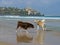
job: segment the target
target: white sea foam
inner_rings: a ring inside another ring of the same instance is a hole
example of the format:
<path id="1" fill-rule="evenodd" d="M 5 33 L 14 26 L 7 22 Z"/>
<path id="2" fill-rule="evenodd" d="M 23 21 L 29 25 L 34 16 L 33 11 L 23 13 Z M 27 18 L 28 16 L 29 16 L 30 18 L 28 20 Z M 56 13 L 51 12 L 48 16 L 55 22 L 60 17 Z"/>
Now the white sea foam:
<path id="1" fill-rule="evenodd" d="M 9 18 L 12 19 L 16 20 L 14 19 L 24 18 L 28 18 L 39 19 L 60 19 L 60 17 L 40 17 L 36 16 L 38 17 L 34 16 L 0 16 L 0 18 Z M 10 19 L 8 19 L 8 20 L 9 20 Z"/>

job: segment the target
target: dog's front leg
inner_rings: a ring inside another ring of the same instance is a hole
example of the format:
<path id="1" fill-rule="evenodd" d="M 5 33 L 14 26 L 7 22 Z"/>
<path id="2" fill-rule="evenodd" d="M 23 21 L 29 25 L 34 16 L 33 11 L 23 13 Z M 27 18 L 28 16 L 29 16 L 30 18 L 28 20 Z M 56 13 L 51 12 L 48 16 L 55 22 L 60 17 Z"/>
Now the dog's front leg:
<path id="1" fill-rule="evenodd" d="M 45 29 L 43 24 L 42 27 L 43 32 Z"/>

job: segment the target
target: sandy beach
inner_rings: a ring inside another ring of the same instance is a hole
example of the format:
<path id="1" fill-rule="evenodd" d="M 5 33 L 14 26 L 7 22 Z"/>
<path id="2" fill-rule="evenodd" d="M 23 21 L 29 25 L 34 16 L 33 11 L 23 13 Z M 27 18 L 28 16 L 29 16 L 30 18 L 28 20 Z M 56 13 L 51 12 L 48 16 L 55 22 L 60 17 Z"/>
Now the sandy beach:
<path id="1" fill-rule="evenodd" d="M 0 42 L 0 45 L 14 45 L 6 42 Z"/>
<path id="2" fill-rule="evenodd" d="M 0 45 L 5 45 L 3 44 L 10 45 L 8 44 L 13 45 L 11 44 L 16 45 L 60 45 L 60 32 L 56 31 L 39 31 L 41 32 L 37 31 L 39 32 L 38 35 L 35 31 L 34 33 L 34 30 L 36 30 L 36 26 L 33 30 L 32 32 L 32 30 L 31 28 L 30 34 L 32 34 L 33 38 L 33 39 L 30 43 L 26 43 L 22 42 L 23 43 L 19 42 L 19 44 L 16 39 L 17 35 L 16 34 L 16 29 L 17 21 L 15 19 L 14 21 L 12 20 L 8 21 L 10 20 L 0 20 Z"/>

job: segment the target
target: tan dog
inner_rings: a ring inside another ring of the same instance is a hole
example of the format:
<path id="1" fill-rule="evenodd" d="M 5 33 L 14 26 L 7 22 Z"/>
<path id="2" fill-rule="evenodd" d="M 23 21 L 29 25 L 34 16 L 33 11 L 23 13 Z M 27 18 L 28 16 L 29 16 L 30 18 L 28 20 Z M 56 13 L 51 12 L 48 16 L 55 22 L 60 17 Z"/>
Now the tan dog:
<path id="1" fill-rule="evenodd" d="M 45 24 L 45 20 L 44 19 L 42 20 L 35 20 L 33 21 L 37 23 L 37 28 L 38 30 L 41 26 L 42 30 L 46 30 Z"/>

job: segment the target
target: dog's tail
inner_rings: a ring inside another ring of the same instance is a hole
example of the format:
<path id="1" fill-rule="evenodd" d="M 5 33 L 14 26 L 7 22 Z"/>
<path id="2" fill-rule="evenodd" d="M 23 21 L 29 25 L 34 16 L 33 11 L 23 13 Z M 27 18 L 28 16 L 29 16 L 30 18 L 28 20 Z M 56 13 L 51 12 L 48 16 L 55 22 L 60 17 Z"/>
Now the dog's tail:
<path id="1" fill-rule="evenodd" d="M 44 20 L 40 20 L 43 22 L 45 22 L 45 19 L 42 19 Z"/>

